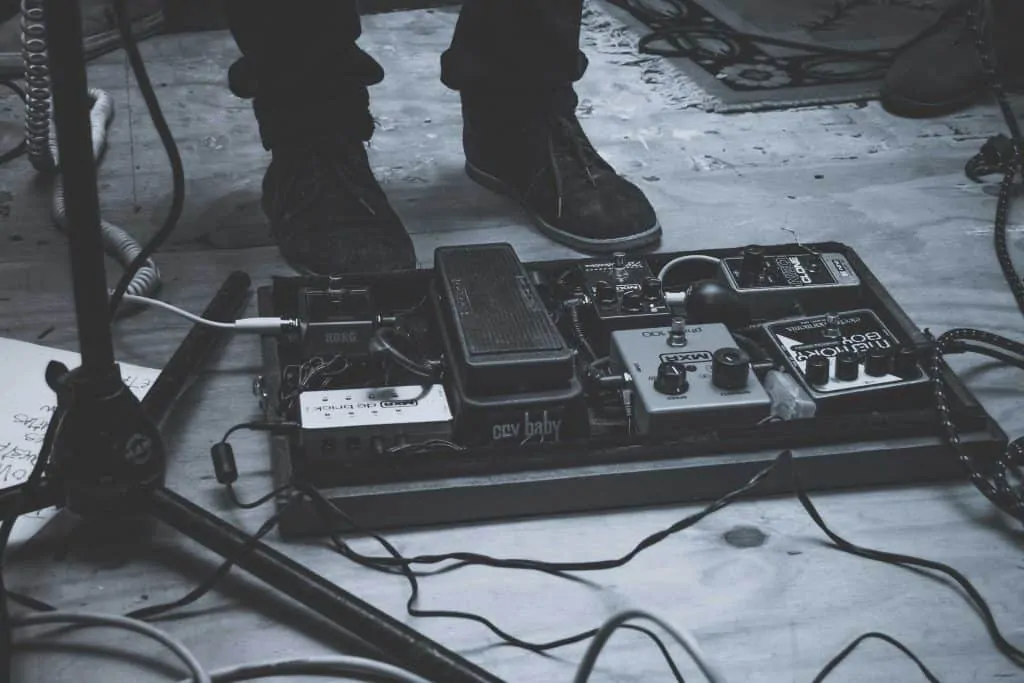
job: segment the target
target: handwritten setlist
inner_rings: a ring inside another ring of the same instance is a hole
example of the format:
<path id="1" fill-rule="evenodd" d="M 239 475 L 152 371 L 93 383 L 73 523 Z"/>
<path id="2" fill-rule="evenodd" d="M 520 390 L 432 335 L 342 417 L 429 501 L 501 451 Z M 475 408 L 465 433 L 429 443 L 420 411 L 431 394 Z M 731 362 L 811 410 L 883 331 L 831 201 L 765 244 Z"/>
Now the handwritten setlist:
<path id="1" fill-rule="evenodd" d="M 45 368 L 50 361 L 60 361 L 72 369 L 80 363 L 79 354 L 14 340 L 0 338 L 0 435 L 0 490 L 17 485 L 25 481 L 32 470 L 55 408 L 56 398 L 45 382 Z M 121 363 L 122 376 L 128 388 L 140 398 L 144 396 L 160 372 L 156 370 Z M 38 531 L 55 514 L 52 509 L 33 515 L 23 516 L 15 525 L 10 541 L 12 548 Z"/>

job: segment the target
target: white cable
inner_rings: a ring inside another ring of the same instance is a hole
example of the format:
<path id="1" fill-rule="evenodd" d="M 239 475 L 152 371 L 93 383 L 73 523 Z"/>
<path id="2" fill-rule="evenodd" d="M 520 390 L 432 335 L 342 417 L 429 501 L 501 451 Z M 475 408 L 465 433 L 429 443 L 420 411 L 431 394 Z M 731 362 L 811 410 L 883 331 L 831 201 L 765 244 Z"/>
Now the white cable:
<path id="1" fill-rule="evenodd" d="M 187 683 L 212 683 L 211 677 L 195 657 L 181 642 L 147 623 L 126 617 L 92 613 L 55 611 L 12 618 L 12 626 L 16 628 L 50 624 L 70 624 L 84 626 L 99 626 L 117 628 L 134 632 L 159 642 L 176 654 L 189 669 L 192 675 Z"/>
<path id="2" fill-rule="evenodd" d="M 710 683 L 727 683 L 726 679 L 706 657 L 699 646 L 694 636 L 685 630 L 674 627 L 655 615 L 639 610 L 627 610 L 612 617 L 603 625 L 591 642 L 577 671 L 574 683 L 586 683 L 594 667 L 599 654 L 612 634 L 625 623 L 638 619 L 644 619 L 653 622 L 670 635 L 678 644 L 684 648 L 700 669 Z"/>
<path id="3" fill-rule="evenodd" d="M 713 265 L 719 265 L 722 259 L 706 255 L 692 254 L 678 257 L 669 261 L 658 273 L 658 279 L 664 283 L 666 277 L 671 270 L 681 264 L 685 263 L 696 262 L 709 263 Z"/>
<path id="4" fill-rule="evenodd" d="M 297 321 L 282 318 L 266 317 L 259 317 L 239 319 L 233 322 L 223 322 L 206 319 L 161 300 L 129 294 L 125 294 L 123 298 L 128 302 L 157 307 L 166 310 L 198 324 L 202 324 L 214 328 L 231 330 L 237 332 L 263 333 L 278 332 L 299 326 Z"/>
<path id="5" fill-rule="evenodd" d="M 278 660 L 252 664 L 247 664 L 215 670 L 210 675 L 213 683 L 225 683 L 250 680 L 274 676 L 372 676 L 374 680 L 393 681 L 397 683 L 435 683 L 398 667 L 372 659 L 350 656 L 321 656 Z"/>
<path id="6" fill-rule="evenodd" d="M 106 148 L 108 129 L 113 119 L 113 101 L 109 93 L 95 88 L 89 88 L 89 95 L 92 102 L 90 114 L 93 154 L 97 166 Z M 142 251 L 142 247 L 134 237 L 121 228 L 101 218 L 100 226 L 105 249 L 126 269 Z M 150 258 L 136 274 L 129 285 L 128 292 L 146 297 L 154 294 L 160 289 L 160 272 Z M 55 222 L 62 231 L 66 232 L 74 227 L 68 225 L 66 210 L 63 177 L 59 172 L 55 178 L 51 206 L 51 212 Z M 55 133 L 50 135 L 49 146 L 54 166 L 59 169 L 59 152 Z"/>

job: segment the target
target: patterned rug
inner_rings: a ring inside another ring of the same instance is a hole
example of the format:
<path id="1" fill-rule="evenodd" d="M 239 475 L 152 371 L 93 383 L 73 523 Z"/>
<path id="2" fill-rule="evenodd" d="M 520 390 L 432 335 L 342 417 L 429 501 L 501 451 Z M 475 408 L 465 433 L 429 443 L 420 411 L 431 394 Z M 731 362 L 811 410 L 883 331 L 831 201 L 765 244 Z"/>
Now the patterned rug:
<path id="1" fill-rule="evenodd" d="M 591 28 L 603 18 L 620 24 L 619 39 L 630 37 L 638 55 L 663 61 L 669 69 L 676 71 L 677 102 L 720 112 L 749 111 L 875 99 L 885 72 L 899 48 L 930 27 L 955 0 L 591 0 L 586 18 Z"/>

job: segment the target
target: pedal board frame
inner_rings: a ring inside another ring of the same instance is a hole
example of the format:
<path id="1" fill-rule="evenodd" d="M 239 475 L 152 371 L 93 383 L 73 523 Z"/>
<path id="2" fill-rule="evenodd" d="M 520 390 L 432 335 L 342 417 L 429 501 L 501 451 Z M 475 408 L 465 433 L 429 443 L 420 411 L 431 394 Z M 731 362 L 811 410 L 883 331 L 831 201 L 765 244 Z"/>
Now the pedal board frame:
<path id="1" fill-rule="evenodd" d="M 805 487 L 813 491 L 964 479 L 963 467 L 941 438 L 933 405 L 920 405 L 898 412 L 868 413 L 857 416 L 823 414 L 813 419 L 811 425 L 794 421 L 695 433 L 604 438 L 583 443 L 541 443 L 526 450 L 498 444 L 484 451 L 423 458 L 399 458 L 372 471 L 356 470 L 344 486 L 323 487 L 322 492 L 353 518 L 374 529 L 389 529 L 710 501 L 741 485 L 785 450 L 791 450 Z M 852 248 L 839 242 L 805 245 L 778 245 L 765 248 L 782 253 L 798 249 L 842 254 L 858 275 L 866 297 L 886 329 L 924 350 L 930 343 Z M 941 365 L 951 400 L 958 405 L 962 447 L 981 462 L 989 462 L 1006 448 L 1007 436 L 950 368 Z M 276 486 L 303 475 L 301 463 L 293 458 L 297 437 L 271 435 L 271 466 Z M 287 507 L 279 523 L 284 538 L 321 534 L 325 529 L 307 502 Z M 265 385 L 261 389 L 261 402 L 272 401 L 282 371 L 276 338 L 262 337 Z M 785 469 L 767 478 L 753 495 L 766 496 L 792 492 L 792 481 Z M 273 285 L 258 290 L 259 316 L 280 315 Z M 527 270 L 558 272 L 579 263 L 579 259 L 526 263 Z M 647 256 L 654 271 L 683 252 Z M 724 258 L 736 255 L 737 249 L 703 250 L 699 253 Z M 430 269 L 401 275 L 410 278 L 430 276 Z M 808 292 L 810 309 L 822 291 Z"/>

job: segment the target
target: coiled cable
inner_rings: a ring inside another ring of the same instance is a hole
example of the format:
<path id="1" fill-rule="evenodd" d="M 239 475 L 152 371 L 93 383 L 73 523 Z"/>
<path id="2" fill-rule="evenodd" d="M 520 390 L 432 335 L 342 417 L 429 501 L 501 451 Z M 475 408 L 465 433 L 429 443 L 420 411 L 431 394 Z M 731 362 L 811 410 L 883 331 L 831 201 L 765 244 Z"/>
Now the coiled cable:
<path id="1" fill-rule="evenodd" d="M 21 11 L 22 53 L 26 80 L 25 133 L 27 153 L 30 162 L 38 172 L 55 175 L 51 213 L 58 228 L 65 232 L 75 227 L 68 224 L 58 150 L 52 126 L 51 88 L 42 0 L 22 0 Z M 94 160 L 98 163 L 106 147 L 107 131 L 113 118 L 113 103 L 108 93 L 91 87 L 88 94 L 92 102 L 90 114 Z M 135 238 L 123 229 L 101 218 L 101 230 L 106 251 L 126 269 L 142 252 L 142 247 Z M 161 285 L 160 274 L 152 259 L 148 259 L 131 280 L 126 292 L 135 296 L 150 297 L 156 294 Z"/>

